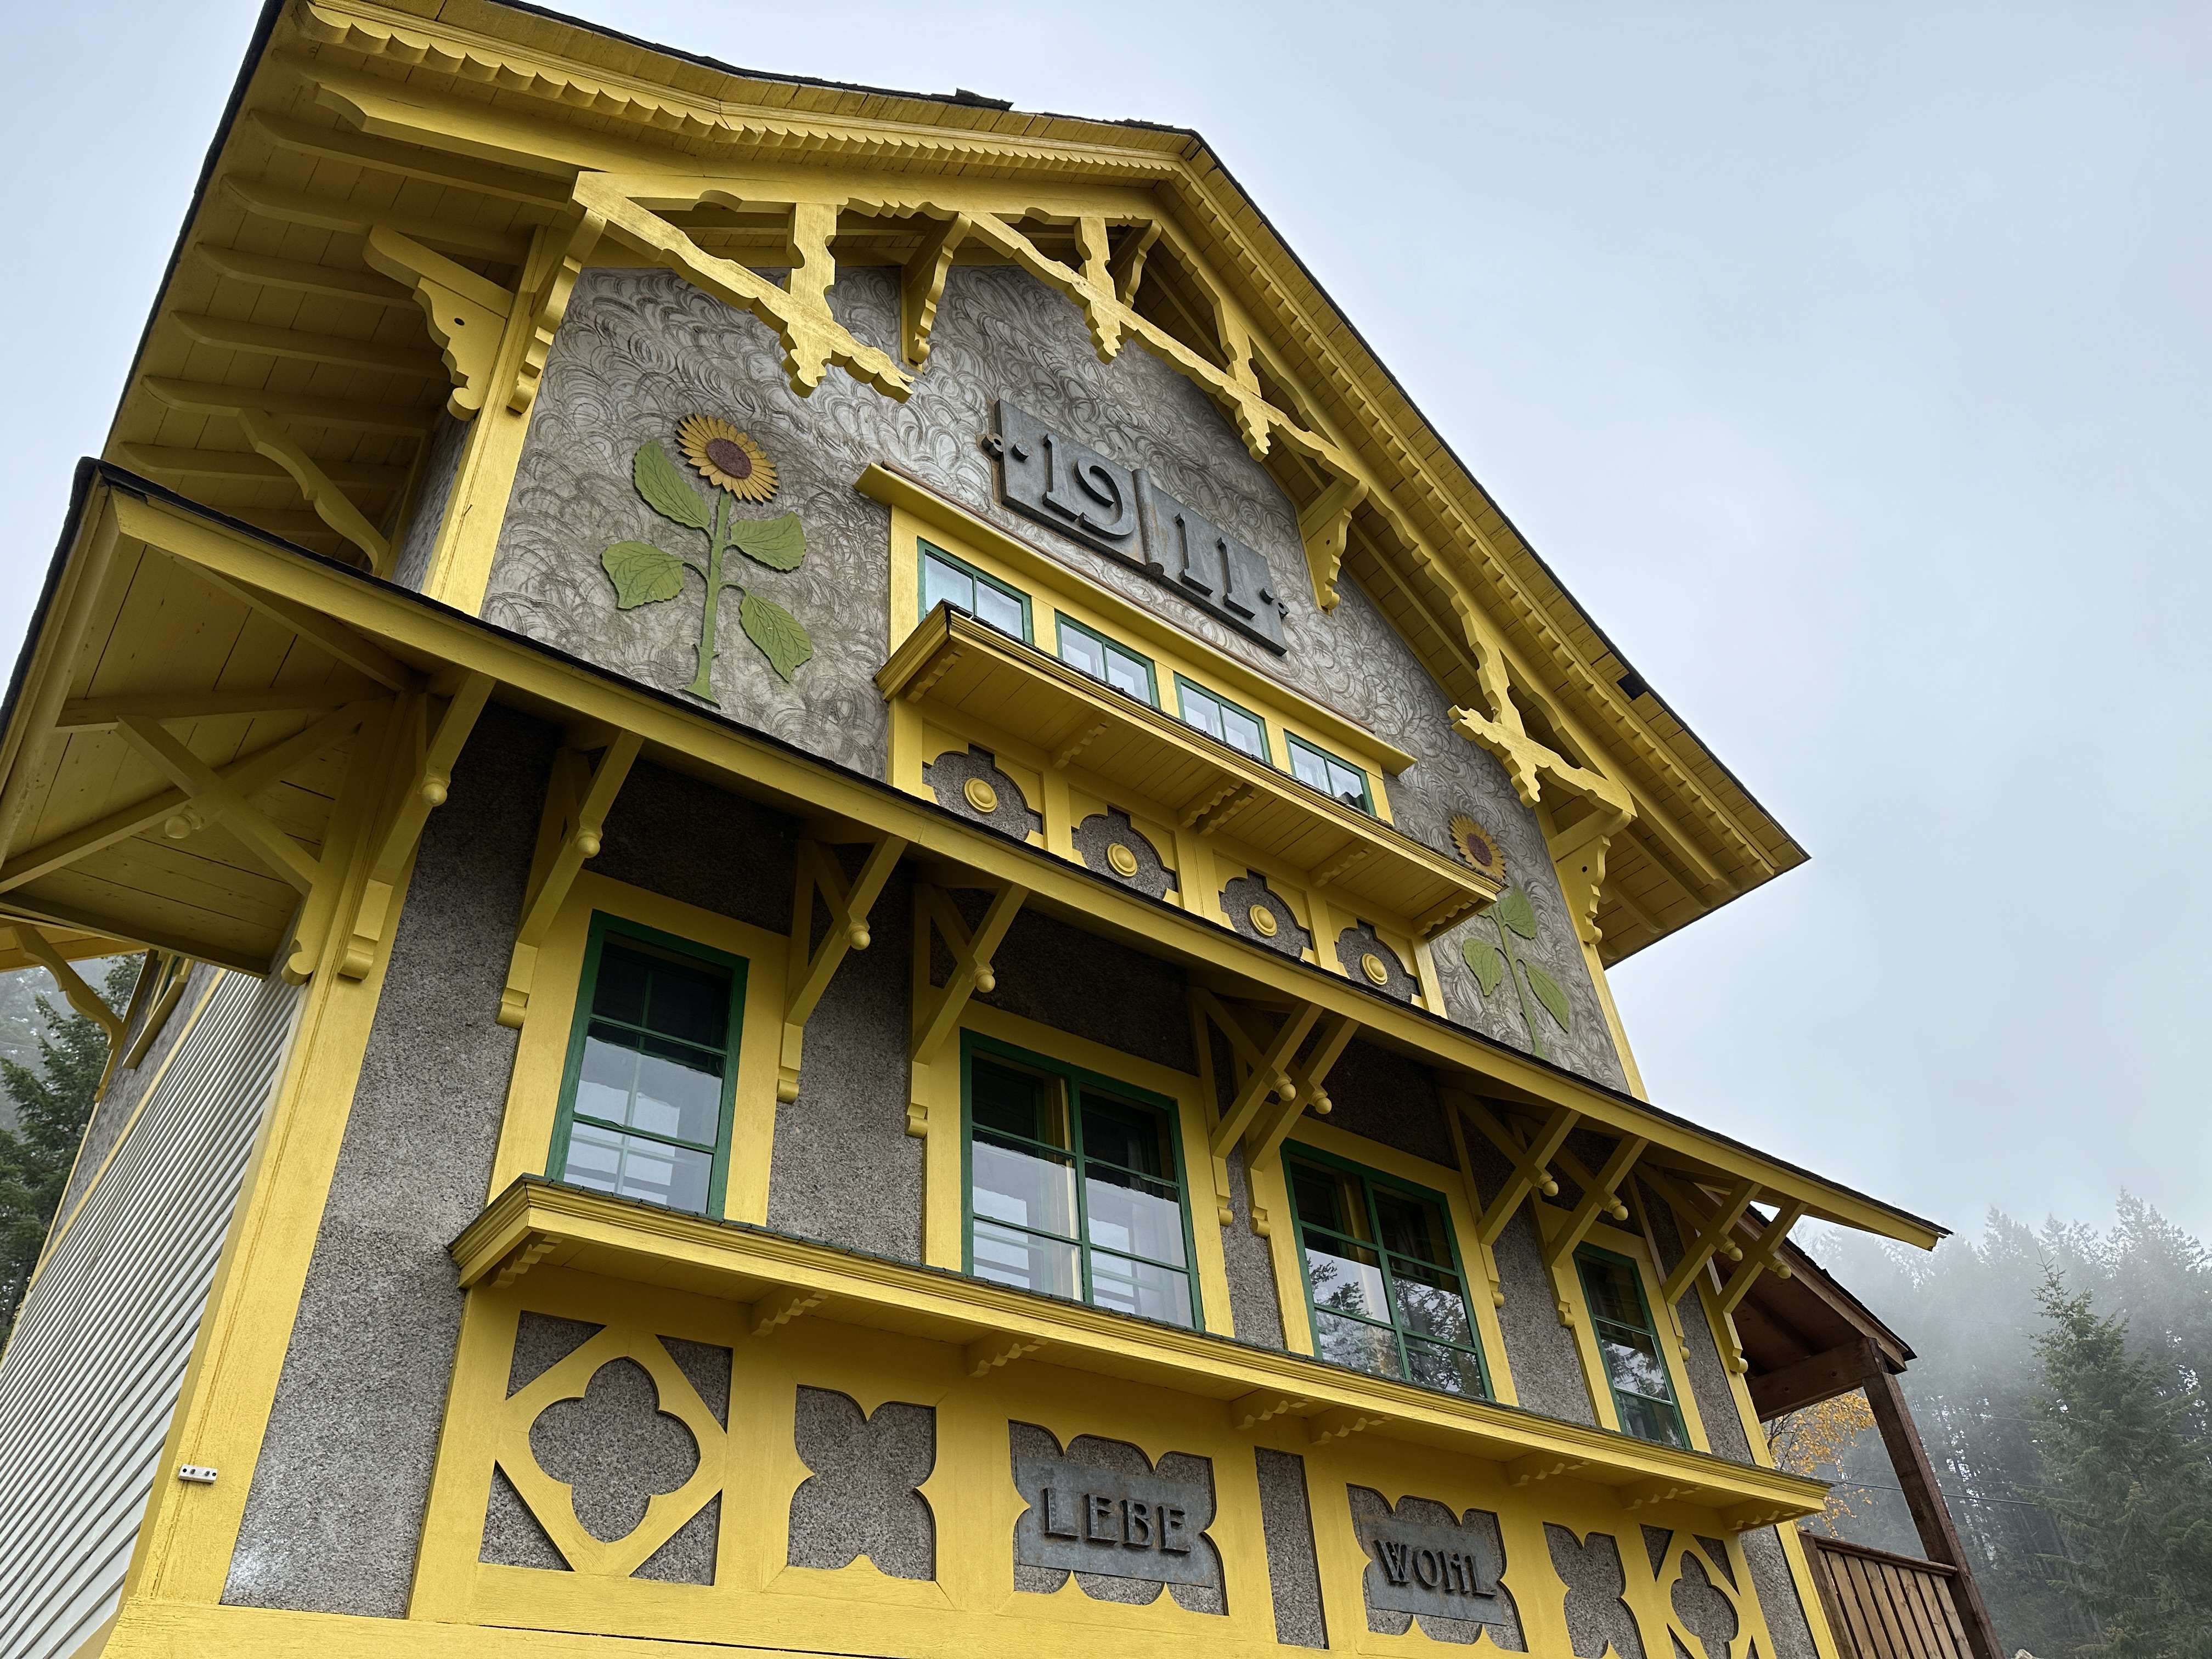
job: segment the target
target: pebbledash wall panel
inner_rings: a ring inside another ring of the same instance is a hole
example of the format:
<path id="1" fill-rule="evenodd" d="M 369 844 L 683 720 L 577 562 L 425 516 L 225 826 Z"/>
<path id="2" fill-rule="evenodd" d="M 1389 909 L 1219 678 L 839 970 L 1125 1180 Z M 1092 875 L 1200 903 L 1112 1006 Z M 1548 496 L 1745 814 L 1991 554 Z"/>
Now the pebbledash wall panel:
<path id="1" fill-rule="evenodd" d="M 0 1370 L 0 1639 L 9 1659 L 70 1655 L 114 1609 L 217 1262 L 228 1234 L 240 1180 L 283 1060 L 301 996 L 295 987 L 224 973 L 31 1289 Z M 199 1006 L 205 981 L 192 984 L 176 1018 Z"/>

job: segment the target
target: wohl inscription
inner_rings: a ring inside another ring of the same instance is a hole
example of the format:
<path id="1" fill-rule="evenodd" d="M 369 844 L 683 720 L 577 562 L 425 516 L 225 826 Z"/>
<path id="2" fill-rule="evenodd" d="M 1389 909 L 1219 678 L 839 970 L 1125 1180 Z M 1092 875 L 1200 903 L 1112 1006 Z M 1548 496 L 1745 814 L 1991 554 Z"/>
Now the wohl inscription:
<path id="1" fill-rule="evenodd" d="M 1497 1560 L 1488 1539 L 1475 1528 L 1380 1517 L 1358 1517 L 1354 1528 L 1370 1560 L 1365 1573 L 1366 1601 L 1370 1608 L 1484 1622 L 1494 1618 L 1502 1562 Z"/>
<path id="2" fill-rule="evenodd" d="M 1264 556 L 1155 486 L 1146 470 L 1124 468 L 1090 447 L 1054 430 L 1006 399 L 997 403 L 998 431 L 988 442 L 1000 464 L 1001 495 L 1007 506 L 1091 548 L 1133 565 L 1218 619 L 1279 653 L 1286 650 L 1281 622 L 1285 610 L 1275 593 L 1272 568 Z"/>
<path id="3" fill-rule="evenodd" d="M 1123 1473 L 1063 1458 L 1017 1456 L 1013 1461 L 1014 1482 L 1030 1507 L 1016 1523 L 1015 1557 L 1021 1565 L 1176 1584 L 1202 1585 L 1212 1583 L 1212 1563 L 1194 1545 L 1212 1510 L 1212 1494 L 1202 1483 Z"/>

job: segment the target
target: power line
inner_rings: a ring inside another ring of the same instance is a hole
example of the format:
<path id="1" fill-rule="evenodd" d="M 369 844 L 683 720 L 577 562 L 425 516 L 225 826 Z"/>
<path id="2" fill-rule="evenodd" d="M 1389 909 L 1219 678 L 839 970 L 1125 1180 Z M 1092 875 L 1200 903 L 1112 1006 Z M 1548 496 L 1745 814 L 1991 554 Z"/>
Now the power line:
<path id="1" fill-rule="evenodd" d="M 2010 1500 L 1973 1497 L 1953 1493 L 1939 1488 L 1943 1497 L 1948 1501 L 1990 1504 L 2002 1504 L 2043 1510 L 2043 1505 L 2026 1500 Z M 1895 1492 L 1906 1496 L 1902 1487 L 1850 1480 L 1838 1480 L 1829 1484 Z"/>

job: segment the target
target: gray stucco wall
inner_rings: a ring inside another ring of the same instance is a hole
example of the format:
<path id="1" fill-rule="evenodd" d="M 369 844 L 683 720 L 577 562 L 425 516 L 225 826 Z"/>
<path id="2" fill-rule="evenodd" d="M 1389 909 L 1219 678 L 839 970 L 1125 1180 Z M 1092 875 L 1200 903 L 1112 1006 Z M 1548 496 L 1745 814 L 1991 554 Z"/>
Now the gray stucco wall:
<path id="1" fill-rule="evenodd" d="M 1101 366 L 1076 307 L 1025 273 L 1006 268 L 954 270 L 937 319 L 931 362 L 902 405 L 834 371 L 807 399 L 788 391 L 779 345 L 766 327 L 662 270 L 598 269 L 583 273 L 548 361 L 485 602 L 485 616 L 660 688 L 690 680 L 702 604 L 696 583 L 678 599 L 620 613 L 598 559 L 613 542 L 640 538 L 689 555 L 705 538 L 656 517 L 631 487 L 631 459 L 645 441 L 673 445 L 676 423 L 694 412 L 728 418 L 762 444 L 780 473 L 778 496 L 745 516 L 801 515 L 811 550 L 798 570 L 778 574 L 736 556 L 732 574 L 798 617 L 811 634 L 817 653 L 787 685 L 740 635 L 729 602 L 714 682 L 722 711 L 860 770 L 882 775 L 888 723 L 872 678 L 888 644 L 888 512 L 851 489 L 868 464 L 890 460 L 1164 618 L 1379 732 L 1418 758 L 1388 789 L 1398 825 L 1441 850 L 1451 814 L 1468 811 L 1496 836 L 1539 919 L 1539 939 L 1520 947 L 1567 991 L 1571 1030 L 1543 1027 L 1547 1054 L 1609 1085 L 1623 1079 L 1533 813 L 1520 804 L 1498 762 L 1449 729 L 1447 698 L 1355 581 L 1346 578 L 1334 613 L 1313 605 L 1293 507 L 1200 389 L 1139 346 Z M 1287 605 L 1288 657 L 1278 659 L 1130 569 L 1014 515 L 995 501 L 992 463 L 977 442 L 1001 396 L 1122 463 L 1146 466 L 1164 489 L 1266 555 Z M 897 272 L 848 268 L 831 291 L 832 308 L 857 337 L 896 354 Z M 1518 998 L 1507 985 L 1485 1006 L 1453 934 L 1437 942 L 1452 1018 L 1522 1048 L 1528 1044 Z"/>
<path id="2" fill-rule="evenodd" d="M 1543 1265 L 1533 1218 L 1525 1202 L 1513 1215 L 1492 1248 L 1505 1303 L 1497 1311 L 1520 1405 L 1553 1418 L 1594 1425 L 1596 1420 L 1574 1334 L 1559 1322 L 1551 1278 Z M 1467 1138 L 1477 1188 L 1486 1202 L 1498 1192 L 1510 1171 L 1504 1158 L 1484 1136 L 1470 1133 Z"/>
<path id="3" fill-rule="evenodd" d="M 1742 1420 L 1697 1287 L 1693 1283 L 1675 1304 L 1689 1355 L 1684 1366 L 1714 1454 L 1741 1462 L 1753 1462 Z M 1638 1182 L 1657 1249 L 1662 1273 L 1670 1273 L 1681 1258 L 1681 1248 L 1672 1210 L 1648 1184 Z"/>
<path id="4" fill-rule="evenodd" d="M 463 1305 L 445 1246 L 483 1207 L 516 1039 L 495 1018 L 556 735 L 550 728 L 495 706 L 486 710 L 454 770 L 449 800 L 428 823 L 398 929 L 223 1598 L 226 1603 L 398 1618 L 404 1613 Z"/>
<path id="5" fill-rule="evenodd" d="M 420 592 L 426 583 L 430 558 L 442 526 L 459 468 L 472 425 L 441 413 L 428 440 L 428 451 L 416 484 L 413 507 L 399 545 L 395 550 L 391 580 Z"/>
<path id="6" fill-rule="evenodd" d="M 1329 1647 L 1304 1458 L 1267 1448 L 1255 1449 L 1257 1480 L 1277 1638 L 1281 1644 L 1324 1649 Z"/>

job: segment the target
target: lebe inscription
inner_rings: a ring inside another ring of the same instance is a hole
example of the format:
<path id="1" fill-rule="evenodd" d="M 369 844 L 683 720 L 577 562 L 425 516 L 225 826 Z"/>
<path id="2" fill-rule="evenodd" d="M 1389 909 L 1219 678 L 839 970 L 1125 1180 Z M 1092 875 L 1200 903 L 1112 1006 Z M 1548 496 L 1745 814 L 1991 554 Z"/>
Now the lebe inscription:
<path id="1" fill-rule="evenodd" d="M 1200 1530 L 1191 1520 L 1211 1516 L 1212 1496 L 1202 1485 L 1153 1475 L 1138 1476 L 1064 1459 L 1019 1456 L 1014 1460 L 1015 1485 L 1030 1507 L 1016 1524 L 1016 1559 L 1024 1565 L 1106 1575 L 1172 1584 L 1200 1585 L 1212 1583 L 1211 1565 L 1194 1547 Z"/>
<path id="2" fill-rule="evenodd" d="M 998 429 L 988 443 L 1000 465 L 1001 497 L 1008 507 L 1090 547 L 1133 565 L 1200 608 L 1279 653 L 1286 650 L 1282 624 L 1285 608 L 1276 594 L 1272 570 L 1265 556 L 1156 487 L 1145 468 L 1124 468 L 1079 441 L 1053 430 L 1007 399 L 996 404 Z"/>
<path id="3" fill-rule="evenodd" d="M 1370 1607 L 1427 1616 L 1484 1620 L 1496 1606 L 1500 1562 L 1494 1560 L 1486 1539 L 1460 1527 L 1387 1519 L 1358 1519 L 1355 1530 L 1370 1560 L 1365 1576 L 1366 1599 Z"/>

